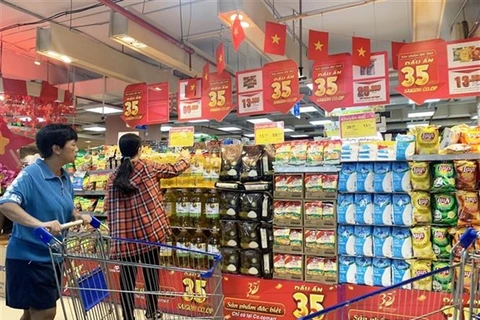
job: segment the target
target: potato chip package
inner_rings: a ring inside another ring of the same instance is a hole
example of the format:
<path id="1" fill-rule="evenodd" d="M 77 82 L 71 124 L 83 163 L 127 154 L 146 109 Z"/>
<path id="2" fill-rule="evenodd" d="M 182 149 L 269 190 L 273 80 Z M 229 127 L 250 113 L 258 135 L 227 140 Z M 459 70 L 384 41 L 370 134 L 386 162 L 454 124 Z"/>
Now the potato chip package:
<path id="1" fill-rule="evenodd" d="M 431 261 L 421 260 L 416 260 L 411 262 L 411 272 L 412 278 L 413 278 L 424 275 L 430 272 L 432 268 Z M 432 290 L 432 277 L 427 277 L 413 283 L 413 289 L 419 290 L 430 291 Z"/>
<path id="2" fill-rule="evenodd" d="M 420 227 L 415 227 L 411 229 L 412 236 L 413 242 L 413 249 L 414 257 L 420 259 L 436 259 L 433 249 L 431 239 L 431 226 L 418 226 Z"/>
<path id="3" fill-rule="evenodd" d="M 430 126 L 418 127 L 415 128 L 415 135 L 416 139 L 415 140 L 416 154 L 422 155 L 431 154 L 438 154 L 439 146 L 439 131 L 437 126 L 428 125 Z"/>
<path id="4" fill-rule="evenodd" d="M 431 186 L 431 181 L 429 163 L 425 162 L 410 162 L 410 177 L 412 185 L 413 190 L 424 191 L 429 191 Z"/>
<path id="5" fill-rule="evenodd" d="M 456 173 L 456 188 L 460 190 L 475 190 L 476 188 L 477 167 L 477 163 L 473 161 L 458 160 L 454 162 L 455 169 Z"/>
<path id="6" fill-rule="evenodd" d="M 457 191 L 456 195 L 459 208 L 459 212 L 458 217 L 459 221 L 458 226 L 476 225 L 480 225 L 479 197 L 477 192 L 467 191 L 459 190 L 461 191 Z"/>
<path id="7" fill-rule="evenodd" d="M 435 256 L 439 259 L 449 259 L 450 256 L 450 252 L 452 248 L 452 244 L 451 237 L 448 231 L 448 228 L 444 227 L 432 227 L 432 236 L 433 248 Z"/>
<path id="8" fill-rule="evenodd" d="M 467 144 L 472 146 L 480 144 L 480 127 L 476 126 L 478 127 L 469 127 L 461 131 L 461 135 L 460 142 Z"/>
<path id="9" fill-rule="evenodd" d="M 410 193 L 413 209 L 413 213 L 414 221 L 418 223 L 432 223 L 431 204 L 431 198 L 429 193 L 420 191 Z"/>
<path id="10" fill-rule="evenodd" d="M 458 221 L 458 208 L 456 198 L 453 194 L 447 193 L 440 194 L 433 194 L 433 223 L 439 224 L 450 225 L 456 225 Z"/>
<path id="11" fill-rule="evenodd" d="M 443 292 L 447 293 L 452 291 L 452 285 L 453 275 L 450 268 L 446 270 L 438 273 L 433 276 L 433 281 L 432 288 L 434 292 Z M 446 262 L 433 262 L 432 267 L 432 271 L 448 268 L 449 264 Z"/>
<path id="12" fill-rule="evenodd" d="M 450 192 L 455 190 L 455 172 L 453 163 L 439 163 L 433 165 L 433 174 L 434 178 L 433 180 L 432 191 L 439 192 Z"/>

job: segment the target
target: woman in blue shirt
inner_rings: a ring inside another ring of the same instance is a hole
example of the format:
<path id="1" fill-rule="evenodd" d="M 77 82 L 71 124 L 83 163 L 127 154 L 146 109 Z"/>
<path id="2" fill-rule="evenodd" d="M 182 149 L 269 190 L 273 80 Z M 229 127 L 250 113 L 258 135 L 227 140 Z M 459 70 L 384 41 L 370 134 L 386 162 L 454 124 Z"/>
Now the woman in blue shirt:
<path id="1" fill-rule="evenodd" d="M 89 216 L 82 216 L 74 211 L 73 199 L 74 195 L 71 181 L 63 166 L 74 161 L 78 150 L 76 143 L 78 138 L 77 134 L 70 126 L 59 124 L 50 124 L 41 129 L 36 136 L 36 143 L 42 157 L 21 171 L 15 180 L 0 199 L 0 212 L 14 222 L 13 232 L 7 246 L 6 263 L 6 302 L 8 307 L 25 310 L 21 320 L 54 320 L 56 313 L 56 302 L 60 296 L 56 285 L 55 272 L 52 265 L 48 247 L 35 238 L 33 230 L 38 227 L 45 227 L 53 234 L 58 236 L 61 232 L 61 224 L 71 221 L 82 219 L 86 224 L 92 220 Z"/>

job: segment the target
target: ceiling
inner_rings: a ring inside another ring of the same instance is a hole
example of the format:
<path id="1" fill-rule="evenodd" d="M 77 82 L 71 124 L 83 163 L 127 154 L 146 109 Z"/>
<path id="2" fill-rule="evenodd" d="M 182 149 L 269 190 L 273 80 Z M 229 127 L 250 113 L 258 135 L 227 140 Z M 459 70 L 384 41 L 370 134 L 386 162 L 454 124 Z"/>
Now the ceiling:
<path id="1" fill-rule="evenodd" d="M 233 52 L 229 28 L 219 18 L 219 10 L 225 6 L 248 7 L 254 25 L 261 31 L 265 20 L 284 20 L 288 26 L 290 39 L 287 56 L 296 60 L 308 70 L 312 67 L 306 58 L 305 45 L 308 41 L 308 29 L 322 30 L 330 33 L 330 54 L 351 51 L 351 36 L 371 38 L 373 51 L 390 51 L 390 41 L 404 41 L 425 40 L 424 37 L 451 39 L 452 29 L 458 22 L 467 21 L 472 29 L 479 16 L 480 0 L 446 0 L 442 1 L 406 0 L 378 0 L 298 1 L 266 0 L 261 1 L 245 0 L 177 0 L 173 1 L 147 0 L 117 0 L 116 4 L 132 12 L 178 42 L 194 51 L 192 68 L 173 67 L 170 62 L 146 56 L 112 39 L 109 35 L 111 15 L 111 10 L 98 1 L 39 1 L 9 0 L 0 2 L 0 31 L 4 47 L 1 70 L 4 77 L 46 80 L 64 89 L 72 89 L 77 97 L 77 116 L 70 121 L 81 126 L 93 123 L 104 123 L 105 116 L 85 111 L 90 108 L 105 106 L 121 108 L 123 89 L 131 81 L 149 81 L 159 74 L 171 80 L 185 78 L 207 60 L 213 61 L 215 47 L 222 41 L 226 44 L 228 72 L 259 67 L 273 58 L 261 53 L 255 44 L 257 40 L 253 31 L 247 31 L 247 41 L 242 44 L 238 53 Z M 51 24 L 60 25 L 76 31 L 89 46 L 78 47 L 79 54 L 95 59 L 94 45 L 101 44 L 101 54 L 120 54 L 128 59 L 126 64 L 139 64 L 146 70 L 143 76 L 125 78 L 113 75 L 123 72 L 123 66 L 115 73 L 89 65 L 64 64 L 36 54 L 36 36 L 38 27 L 48 28 Z M 447 125 L 453 122 L 467 122 L 476 111 L 475 99 L 457 101 L 443 101 L 420 107 L 436 109 L 436 113 L 432 120 Z M 392 90 L 392 104 L 388 106 L 386 115 L 390 130 L 404 130 L 408 121 L 408 110 L 412 109 L 407 100 Z M 302 113 L 300 120 L 288 115 L 269 115 L 270 120 L 284 120 L 287 126 L 295 129 L 295 133 L 320 134 L 323 127 L 310 125 L 309 121 L 323 117 L 323 112 Z M 253 125 L 232 113 L 221 125 L 231 124 L 242 129 L 244 133 L 253 131 Z M 222 134 L 217 123 L 203 123 L 198 129 L 205 133 Z M 104 142 L 104 134 L 81 132 L 85 140 Z M 185 53 L 170 42 L 163 48 Z M 309 95 L 308 79 L 303 82 L 302 93 Z M 301 30 L 298 18 L 300 13 L 309 15 L 302 20 Z M 302 59 L 298 56 L 300 39 L 303 44 Z M 437 16 L 438 4 L 443 2 L 445 6 Z M 395 86 L 396 76 L 392 71 L 391 84 Z M 40 59 L 42 63 L 39 67 L 32 63 Z M 309 101 L 304 101 L 302 106 L 307 106 Z M 158 126 L 148 129 L 158 131 Z"/>

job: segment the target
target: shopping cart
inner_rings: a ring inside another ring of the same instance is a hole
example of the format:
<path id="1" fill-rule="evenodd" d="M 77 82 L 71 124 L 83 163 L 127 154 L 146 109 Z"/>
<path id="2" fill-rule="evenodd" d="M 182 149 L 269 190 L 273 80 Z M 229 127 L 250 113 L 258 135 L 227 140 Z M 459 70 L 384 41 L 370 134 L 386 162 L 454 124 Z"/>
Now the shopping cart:
<path id="1" fill-rule="evenodd" d="M 62 225 L 62 230 L 66 230 L 62 241 L 53 236 L 44 228 L 35 229 L 36 236 L 48 245 L 56 275 L 61 304 L 65 320 L 154 320 L 223 319 L 223 307 L 222 278 L 220 270 L 221 256 L 201 251 L 135 240 L 113 238 L 103 235 L 99 229 L 101 225 L 99 220 L 93 218 L 91 230 L 79 232 L 68 232 L 68 228 L 80 225 L 81 221 Z M 112 255 L 111 248 L 121 248 L 121 254 Z"/>
<path id="2" fill-rule="evenodd" d="M 302 320 L 436 320 L 461 320 L 480 319 L 480 252 L 469 249 L 475 240 L 480 238 L 480 233 L 472 229 L 468 229 L 451 251 L 449 264 L 442 268 L 414 277 L 391 286 L 380 289 L 371 288 L 371 292 L 351 299 L 347 296 L 344 302 L 300 318 Z M 346 285 L 348 292 L 350 285 Z"/>

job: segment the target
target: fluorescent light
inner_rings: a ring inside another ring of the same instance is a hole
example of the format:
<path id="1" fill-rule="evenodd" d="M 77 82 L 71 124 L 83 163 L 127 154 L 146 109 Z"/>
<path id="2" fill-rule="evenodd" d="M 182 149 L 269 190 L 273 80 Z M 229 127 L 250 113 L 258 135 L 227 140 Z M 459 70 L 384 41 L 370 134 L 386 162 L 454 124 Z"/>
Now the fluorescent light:
<path id="1" fill-rule="evenodd" d="M 290 135 L 290 137 L 295 138 L 305 138 L 309 137 L 309 135 L 301 134 L 297 135 Z"/>
<path id="2" fill-rule="evenodd" d="M 332 121 L 330 120 L 318 120 L 316 121 L 310 121 L 310 124 L 315 125 L 319 125 L 319 126 L 332 123 Z"/>
<path id="3" fill-rule="evenodd" d="M 300 113 L 319 112 L 318 111 L 318 109 L 312 106 L 307 106 L 303 107 L 300 107 Z"/>
<path id="4" fill-rule="evenodd" d="M 154 90 L 156 91 L 160 91 L 163 90 L 159 87 L 155 87 Z"/>
<path id="5" fill-rule="evenodd" d="M 54 51 L 49 50 L 49 51 L 46 52 L 47 55 L 52 57 L 53 58 L 57 58 L 57 60 L 60 56 L 60 54 Z"/>
<path id="6" fill-rule="evenodd" d="M 475 115 L 470 118 L 473 120 L 478 120 L 478 115 Z"/>
<path id="7" fill-rule="evenodd" d="M 417 123 L 409 123 L 407 126 L 407 128 L 411 128 L 418 127 L 428 126 L 430 124 L 427 122 L 419 122 Z"/>
<path id="8" fill-rule="evenodd" d="M 222 127 L 218 128 L 219 130 L 228 132 L 233 131 L 240 131 L 241 129 L 237 127 Z"/>
<path id="9" fill-rule="evenodd" d="M 239 20 L 241 21 L 241 26 L 244 28 L 248 28 L 250 25 L 250 23 L 246 21 L 242 21 L 244 20 L 244 18 L 242 14 L 237 15 L 239 16 Z M 237 14 L 234 14 L 230 16 L 230 19 L 232 22 L 236 20 Z"/>
<path id="10" fill-rule="evenodd" d="M 246 21 L 241 21 L 241 23 L 240 23 L 243 29 L 244 28 L 248 28 L 250 25 L 250 23 Z"/>
<path id="11" fill-rule="evenodd" d="M 421 118 L 430 117 L 434 115 L 435 111 L 425 111 L 421 112 L 409 112 L 408 114 L 408 118 Z"/>
<path id="12" fill-rule="evenodd" d="M 69 57 L 64 55 L 62 57 L 61 55 L 61 60 L 66 63 L 71 63 L 72 61 L 73 60 Z"/>
<path id="13" fill-rule="evenodd" d="M 441 101 L 441 99 L 428 99 L 423 102 L 425 103 L 433 103 Z M 409 99 L 409 104 L 417 104 L 414 101 Z"/>
<path id="14" fill-rule="evenodd" d="M 107 129 L 103 126 L 97 125 L 93 125 L 89 126 L 85 126 L 82 128 L 86 131 L 99 132 L 105 132 L 106 130 Z"/>
<path id="15" fill-rule="evenodd" d="M 5 96 L 2 94 L 0 94 L 0 101 L 4 101 L 5 100 Z"/>
<path id="16" fill-rule="evenodd" d="M 249 138 L 252 138 L 256 135 L 254 134 L 244 134 L 242 135 Z"/>
<path id="17" fill-rule="evenodd" d="M 38 60 L 35 60 L 34 63 L 35 65 L 40 66 L 41 64 L 42 63 Z"/>
<path id="18" fill-rule="evenodd" d="M 312 83 L 308 83 L 307 86 L 310 90 L 313 90 L 313 84 Z"/>
<path id="19" fill-rule="evenodd" d="M 23 117 L 19 118 L 20 121 L 27 122 L 33 120 L 29 117 Z M 40 117 L 36 119 L 40 122 L 45 122 L 45 119 L 41 117 Z"/>
<path id="20" fill-rule="evenodd" d="M 136 40 L 133 38 L 128 36 L 125 36 L 121 37 L 121 40 L 127 42 L 133 42 Z"/>
<path id="21" fill-rule="evenodd" d="M 253 124 L 267 123 L 271 123 L 273 121 L 267 118 L 255 118 L 257 119 L 251 119 L 246 121 L 249 122 Z"/>
<path id="22" fill-rule="evenodd" d="M 111 114 L 120 113 L 123 111 L 122 109 L 105 106 L 106 107 L 100 107 L 88 108 L 84 109 L 89 112 L 101 114 Z"/>
<path id="23" fill-rule="evenodd" d="M 169 132 L 172 128 L 172 126 L 161 126 L 161 127 L 160 131 L 163 132 Z"/>
<path id="24" fill-rule="evenodd" d="M 294 129 L 288 128 L 284 128 L 284 132 L 294 132 Z"/>
<path id="25" fill-rule="evenodd" d="M 195 120 L 187 121 L 190 123 L 201 123 L 208 122 L 211 120 L 202 119 L 200 120 Z"/>

